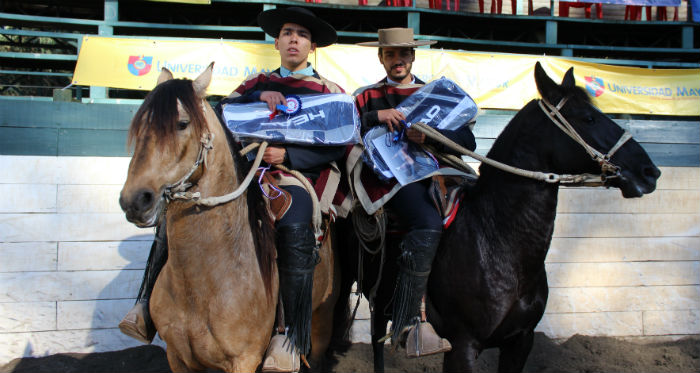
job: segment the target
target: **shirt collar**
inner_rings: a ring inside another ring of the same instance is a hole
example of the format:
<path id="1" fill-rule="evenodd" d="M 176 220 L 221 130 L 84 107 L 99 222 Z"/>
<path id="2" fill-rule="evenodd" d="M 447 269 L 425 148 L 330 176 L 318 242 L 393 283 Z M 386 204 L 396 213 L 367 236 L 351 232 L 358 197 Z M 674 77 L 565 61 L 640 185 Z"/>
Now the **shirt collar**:
<path id="1" fill-rule="evenodd" d="M 280 75 L 283 77 L 287 77 L 293 74 L 299 74 L 309 76 L 313 76 L 314 72 L 313 68 L 311 64 L 307 62 L 307 67 L 301 70 L 295 71 L 293 72 L 286 68 L 282 66 L 280 68 Z"/>
<path id="2" fill-rule="evenodd" d="M 394 81 L 389 77 L 387 75 L 387 82 L 388 84 L 397 85 L 401 84 L 401 83 Z M 410 83 L 408 84 L 415 84 L 416 80 L 415 76 L 413 75 L 412 74 L 412 79 Z"/>

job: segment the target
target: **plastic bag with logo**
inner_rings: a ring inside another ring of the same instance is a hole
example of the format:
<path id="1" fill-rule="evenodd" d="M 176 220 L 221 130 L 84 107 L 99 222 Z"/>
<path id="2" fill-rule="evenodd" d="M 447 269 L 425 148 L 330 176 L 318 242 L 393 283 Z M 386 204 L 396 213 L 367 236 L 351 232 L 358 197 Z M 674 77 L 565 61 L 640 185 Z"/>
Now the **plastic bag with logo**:
<path id="1" fill-rule="evenodd" d="M 471 97 L 454 82 L 444 77 L 427 84 L 420 88 L 395 107 L 406 116 L 406 126 L 409 127 L 413 123 L 421 122 L 435 128 L 453 130 L 468 124 L 477 115 L 478 107 Z M 380 178 L 386 180 L 396 177 L 402 185 L 425 177 L 438 168 L 431 155 L 418 146 L 407 146 L 408 141 L 398 133 L 388 134 L 385 126 L 373 128 L 364 135 L 365 150 L 363 157 L 366 164 L 370 166 Z"/>
<path id="2" fill-rule="evenodd" d="M 228 104 L 223 107 L 223 115 L 227 127 L 239 140 L 248 142 L 264 140 L 277 143 L 291 143 L 315 145 L 342 145 L 358 143 L 360 139 L 360 120 L 352 97 L 345 94 L 320 94 L 316 95 L 287 96 L 287 107 L 280 106 L 274 114 L 270 112 L 265 102 L 259 102 L 244 104 Z"/>

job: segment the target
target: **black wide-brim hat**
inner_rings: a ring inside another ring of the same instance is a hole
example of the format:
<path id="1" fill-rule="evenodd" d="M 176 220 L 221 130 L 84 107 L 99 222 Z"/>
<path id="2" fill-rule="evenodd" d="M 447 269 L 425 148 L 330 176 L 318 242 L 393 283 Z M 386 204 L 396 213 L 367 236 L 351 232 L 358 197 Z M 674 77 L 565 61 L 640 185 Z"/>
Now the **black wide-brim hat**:
<path id="1" fill-rule="evenodd" d="M 337 39 L 337 35 L 336 31 L 331 25 L 317 17 L 308 9 L 297 7 L 289 7 L 287 8 L 278 8 L 269 10 L 259 13 L 257 17 L 258 25 L 270 36 L 277 38 L 282 26 L 287 23 L 294 23 L 306 27 L 311 32 L 312 42 L 316 43 L 317 47 L 324 47 L 333 44 Z"/>

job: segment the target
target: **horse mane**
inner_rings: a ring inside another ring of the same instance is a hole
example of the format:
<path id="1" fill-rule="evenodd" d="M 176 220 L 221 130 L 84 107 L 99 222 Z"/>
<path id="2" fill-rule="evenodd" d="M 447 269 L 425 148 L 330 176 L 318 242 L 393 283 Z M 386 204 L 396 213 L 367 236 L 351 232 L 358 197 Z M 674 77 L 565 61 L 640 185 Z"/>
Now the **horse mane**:
<path id="1" fill-rule="evenodd" d="M 249 222 L 253 235 L 257 260 L 267 295 L 271 298 L 272 294 L 272 279 L 276 250 L 274 237 L 276 236 L 274 224 L 271 218 L 262 192 L 257 183 L 252 182 L 247 189 L 247 202 L 249 214 Z M 252 165 L 244 157 L 239 155 L 239 152 L 242 148 L 239 142 L 235 141 L 232 134 L 226 127 L 220 114 L 217 111 L 217 117 L 225 135 L 237 170 L 248 170 Z M 243 181 L 245 172 L 237 172 L 237 176 L 239 184 Z"/>
<path id="2" fill-rule="evenodd" d="M 178 100 L 190 117 L 189 126 L 194 129 L 195 134 L 198 138 L 205 132 L 206 124 L 203 113 L 200 109 L 201 101 L 196 95 L 192 86 L 192 81 L 185 79 L 171 79 L 156 86 L 146 97 L 133 118 L 128 135 L 128 146 L 132 145 L 134 141 L 148 130 L 152 130 L 156 137 L 157 146 L 163 147 L 167 144 L 173 145 L 179 117 L 177 107 Z"/>

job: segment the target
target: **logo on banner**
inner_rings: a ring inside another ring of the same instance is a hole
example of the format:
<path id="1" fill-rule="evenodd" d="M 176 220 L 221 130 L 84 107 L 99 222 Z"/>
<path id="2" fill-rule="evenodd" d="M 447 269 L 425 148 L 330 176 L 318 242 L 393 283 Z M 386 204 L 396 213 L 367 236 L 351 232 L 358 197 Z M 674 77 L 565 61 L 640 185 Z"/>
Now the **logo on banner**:
<path id="1" fill-rule="evenodd" d="M 586 88 L 590 95 L 594 97 L 598 97 L 604 93 L 604 81 L 600 78 L 589 76 L 585 77 L 586 84 Z"/>
<path id="2" fill-rule="evenodd" d="M 129 56 L 128 64 L 127 66 L 130 73 L 136 76 L 142 76 L 150 72 L 152 64 L 153 56 Z"/>

